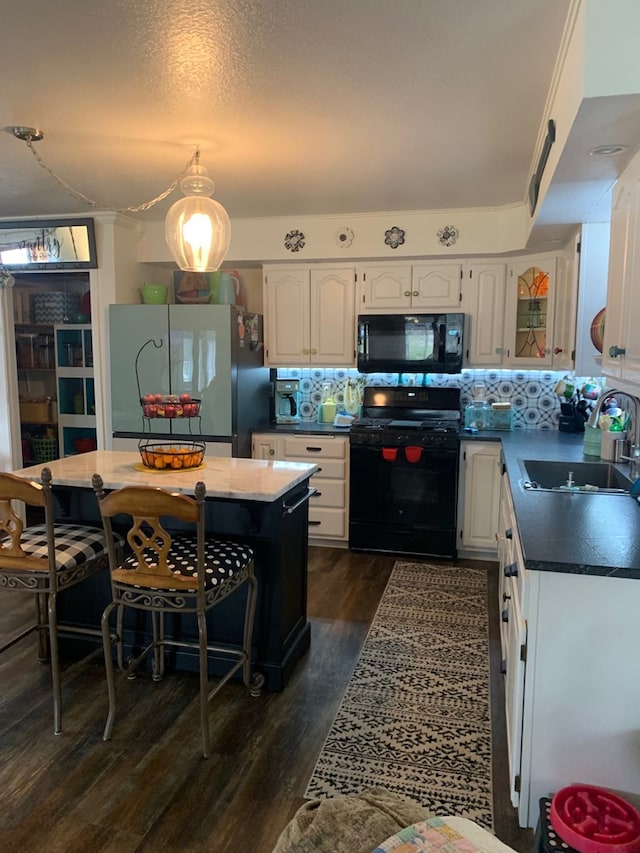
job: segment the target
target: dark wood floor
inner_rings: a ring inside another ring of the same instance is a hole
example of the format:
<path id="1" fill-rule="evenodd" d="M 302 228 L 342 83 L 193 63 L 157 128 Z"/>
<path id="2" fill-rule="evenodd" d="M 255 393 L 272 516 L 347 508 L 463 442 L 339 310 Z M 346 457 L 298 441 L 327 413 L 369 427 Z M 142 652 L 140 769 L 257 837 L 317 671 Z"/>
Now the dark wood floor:
<path id="1" fill-rule="evenodd" d="M 0 656 L 0 849 L 13 851 L 58 853 L 128 853 L 132 851 L 246 851 L 269 853 L 283 828 L 303 801 L 304 791 L 356 660 L 395 559 L 391 557 L 360 554 L 334 549 L 310 548 L 309 614 L 312 626 L 312 645 L 284 693 L 251 698 L 241 685 L 229 683 L 211 708 L 212 747 L 210 760 L 201 759 L 195 676 L 175 673 L 156 685 L 146 676 L 119 685 L 119 708 L 111 742 L 101 742 L 107 697 L 100 661 L 72 666 L 66 673 L 63 694 L 63 734 L 53 736 L 49 668 L 36 662 L 34 641 L 26 641 Z M 520 830 L 508 799 L 502 677 L 499 673 L 499 642 L 496 568 L 485 563 L 490 577 L 491 641 L 493 674 L 495 826 L 498 837 L 522 853 L 531 850 L 531 832 Z M 0 640 L 25 618 L 24 596 L 3 591 L 0 597 Z"/>

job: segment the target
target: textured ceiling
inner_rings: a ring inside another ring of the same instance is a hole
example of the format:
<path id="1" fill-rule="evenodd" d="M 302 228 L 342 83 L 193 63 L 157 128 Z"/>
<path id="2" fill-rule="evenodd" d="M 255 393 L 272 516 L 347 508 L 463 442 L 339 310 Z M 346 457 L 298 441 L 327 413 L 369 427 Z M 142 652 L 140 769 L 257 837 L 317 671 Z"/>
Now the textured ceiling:
<path id="1" fill-rule="evenodd" d="M 570 0 L 174 0 L 105 0 L 99 2 L 23 0 L 3 5 L 3 49 L 0 55 L 0 125 L 40 126 L 46 135 L 35 150 L 56 174 L 87 195 L 115 209 L 139 204 L 167 188 L 199 144 L 203 160 L 216 184 L 215 196 L 234 217 L 487 207 L 524 201 L 540 125 Z M 0 132 L 0 217 L 23 216 L 83 211 L 35 161 L 25 144 Z M 176 194 L 146 215 L 161 218 Z"/>

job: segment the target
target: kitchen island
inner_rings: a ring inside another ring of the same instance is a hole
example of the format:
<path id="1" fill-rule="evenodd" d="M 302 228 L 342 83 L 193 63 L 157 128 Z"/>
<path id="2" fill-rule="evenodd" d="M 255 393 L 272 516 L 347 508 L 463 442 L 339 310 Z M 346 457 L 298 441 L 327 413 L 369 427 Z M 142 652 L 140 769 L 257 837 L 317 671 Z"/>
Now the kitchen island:
<path id="1" fill-rule="evenodd" d="M 207 491 L 205 512 L 208 535 L 236 538 L 254 548 L 258 595 L 254 634 L 253 653 L 256 669 L 264 675 L 267 689 L 278 691 L 284 688 L 296 663 L 310 644 L 310 629 L 306 612 L 308 538 L 307 534 L 309 479 L 318 467 L 312 464 L 233 458 L 205 458 L 203 465 L 195 469 L 158 471 L 142 467 L 139 453 L 124 451 L 93 451 L 14 471 L 15 475 L 38 480 L 43 467 L 51 469 L 57 515 L 60 520 L 100 524 L 99 508 L 90 482 L 94 473 L 99 473 L 107 490 L 133 485 L 156 486 L 192 495 L 196 481 L 204 481 Z M 60 619 L 85 626 L 99 627 L 102 611 L 110 599 L 109 575 L 104 572 L 60 596 L 58 607 Z M 219 643 L 237 643 L 241 635 L 245 592 L 240 591 L 227 599 L 207 615 L 212 640 Z M 132 618 L 125 626 L 125 640 L 132 647 L 140 643 L 150 626 L 140 623 L 140 614 L 131 614 Z M 183 639 L 196 639 L 196 624 L 183 615 L 167 624 L 167 633 L 172 631 Z M 197 654 L 186 650 L 169 663 L 176 667 L 197 670 Z M 92 641 L 75 639 L 61 643 L 61 653 L 74 657 L 87 652 L 81 644 Z M 213 674 L 218 670 L 214 658 L 210 666 Z"/>

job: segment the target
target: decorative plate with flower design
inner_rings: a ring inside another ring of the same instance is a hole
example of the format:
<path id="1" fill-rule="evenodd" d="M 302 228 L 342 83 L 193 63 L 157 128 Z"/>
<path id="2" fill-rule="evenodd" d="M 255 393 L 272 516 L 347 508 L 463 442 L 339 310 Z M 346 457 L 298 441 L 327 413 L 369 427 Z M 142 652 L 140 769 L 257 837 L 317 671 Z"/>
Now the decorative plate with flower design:
<path id="1" fill-rule="evenodd" d="M 344 227 L 339 229 L 335 232 L 335 236 L 336 242 L 339 246 L 345 248 L 350 247 L 353 241 L 355 235 L 352 229 L 348 227 Z"/>
<path id="2" fill-rule="evenodd" d="M 405 242 L 405 231 L 395 226 L 390 229 L 385 231 L 385 244 L 389 246 L 393 249 L 397 248 Z"/>
<path id="3" fill-rule="evenodd" d="M 449 247 L 455 244 L 459 235 L 459 231 L 454 226 L 446 225 L 436 233 L 441 245 Z"/>
<path id="4" fill-rule="evenodd" d="M 304 233 L 298 230 L 292 230 L 285 235 L 284 242 L 285 248 L 292 252 L 296 252 L 305 247 L 305 237 Z"/>

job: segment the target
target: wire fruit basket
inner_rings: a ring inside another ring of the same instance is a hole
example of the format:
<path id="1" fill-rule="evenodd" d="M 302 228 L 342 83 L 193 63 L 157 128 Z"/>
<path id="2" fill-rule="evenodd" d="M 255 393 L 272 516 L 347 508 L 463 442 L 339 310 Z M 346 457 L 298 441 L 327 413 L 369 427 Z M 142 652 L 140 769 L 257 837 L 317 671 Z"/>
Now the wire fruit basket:
<path id="1" fill-rule="evenodd" d="M 192 397 L 188 394 L 174 395 L 148 394 L 140 398 L 140 403 L 142 407 L 143 416 L 150 419 L 159 418 L 188 418 L 199 417 L 201 401 Z"/>
<path id="2" fill-rule="evenodd" d="M 199 467 L 203 462 L 205 447 L 203 442 L 184 442 L 180 443 L 158 442 L 141 442 L 138 447 L 142 462 L 145 467 L 156 470 L 186 470 Z"/>

